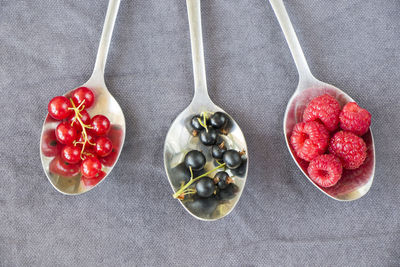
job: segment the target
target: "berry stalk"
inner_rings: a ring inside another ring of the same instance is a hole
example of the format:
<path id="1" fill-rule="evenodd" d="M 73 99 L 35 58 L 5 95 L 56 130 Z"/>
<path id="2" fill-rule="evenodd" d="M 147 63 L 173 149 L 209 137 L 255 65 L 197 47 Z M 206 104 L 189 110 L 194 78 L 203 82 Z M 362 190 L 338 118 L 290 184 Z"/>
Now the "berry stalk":
<path id="1" fill-rule="evenodd" d="M 75 114 L 72 124 L 77 121 L 80 123 L 82 130 L 82 132 L 83 142 L 80 142 L 74 141 L 74 145 L 78 144 L 82 144 L 81 157 L 82 160 L 84 160 L 83 156 L 86 144 L 87 143 L 93 145 L 95 144 L 90 143 L 90 142 L 87 135 L 86 128 L 91 130 L 91 126 L 84 124 L 81 119 L 82 115 L 80 113 L 84 108 L 85 106 L 83 105 L 85 101 L 84 99 L 81 103 L 80 103 L 78 107 L 76 107 L 72 99 L 70 99 L 72 106 L 71 110 L 74 110 Z"/>
<path id="2" fill-rule="evenodd" d="M 175 193 L 173 195 L 174 198 L 179 198 L 183 193 L 185 196 L 185 190 L 191 185 L 195 182 L 202 178 L 207 176 L 213 172 L 224 167 L 227 164 L 223 163 L 211 170 L 195 178 L 193 178 L 193 174 L 191 169 L 190 167 L 191 174 L 191 178 L 189 182 L 182 187 Z"/>

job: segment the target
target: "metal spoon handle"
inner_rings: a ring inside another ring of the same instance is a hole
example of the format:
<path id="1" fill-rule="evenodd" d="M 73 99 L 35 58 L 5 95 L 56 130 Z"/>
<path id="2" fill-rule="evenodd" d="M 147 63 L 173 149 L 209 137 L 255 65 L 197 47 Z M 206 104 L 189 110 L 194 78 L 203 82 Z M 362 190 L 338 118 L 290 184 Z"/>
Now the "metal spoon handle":
<path id="1" fill-rule="evenodd" d="M 313 78 L 305 57 L 291 22 L 283 2 L 282 0 L 269 0 L 270 3 L 273 9 L 281 27 L 287 42 L 293 58 L 295 62 L 299 75 L 299 79 L 300 81 L 308 79 Z"/>
<path id="2" fill-rule="evenodd" d="M 191 46 L 193 67 L 194 78 L 195 88 L 195 98 L 199 97 L 204 98 L 204 97 L 209 98 L 207 90 L 205 67 L 204 54 L 202 32 L 201 17 L 201 13 L 200 0 L 186 0 L 188 15 L 190 31 Z"/>
<path id="3" fill-rule="evenodd" d="M 93 74 L 92 76 L 96 75 L 100 76 L 104 76 L 105 65 L 106 63 L 108 52 L 113 31 L 118 11 L 120 4 L 120 0 L 110 0 L 108 6 L 105 20 L 103 28 L 99 46 L 95 64 Z"/>

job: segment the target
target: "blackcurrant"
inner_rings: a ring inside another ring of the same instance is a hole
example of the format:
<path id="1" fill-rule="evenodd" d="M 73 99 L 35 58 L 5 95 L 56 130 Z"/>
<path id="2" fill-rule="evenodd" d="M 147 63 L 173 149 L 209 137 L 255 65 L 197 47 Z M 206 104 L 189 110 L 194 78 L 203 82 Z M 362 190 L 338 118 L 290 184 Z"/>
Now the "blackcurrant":
<path id="1" fill-rule="evenodd" d="M 222 136 L 220 135 L 218 135 L 216 141 L 216 143 L 214 144 L 219 145 L 223 142 L 224 142 L 224 140 Z"/>
<path id="2" fill-rule="evenodd" d="M 196 185 L 196 189 L 198 196 L 206 198 L 212 196 L 215 190 L 215 185 L 212 179 L 208 177 L 204 177 L 198 181 Z"/>
<path id="3" fill-rule="evenodd" d="M 225 189 L 231 182 L 232 181 L 228 174 L 229 173 L 223 172 L 225 171 L 221 171 L 217 173 L 214 178 L 214 182 L 217 182 L 217 185 L 219 189 Z"/>
<path id="4" fill-rule="evenodd" d="M 193 201 L 187 201 L 185 204 L 188 209 L 193 213 L 199 216 L 208 217 L 214 212 L 218 205 L 218 201 L 213 197 L 206 198 L 202 198 L 196 195 L 193 196 Z"/>
<path id="5" fill-rule="evenodd" d="M 170 170 L 170 178 L 173 185 L 177 187 L 181 185 L 182 182 L 186 183 L 189 182 L 191 175 L 189 168 L 187 167 L 186 166 L 184 162 L 182 162 L 175 167 Z M 204 174 L 204 168 L 203 170 L 197 171 L 193 171 L 193 176 L 196 177 L 201 175 Z"/>
<path id="6" fill-rule="evenodd" d="M 223 157 L 223 155 L 226 151 L 226 149 L 223 145 L 222 149 L 219 145 L 213 145 L 212 148 L 212 155 L 214 159 L 221 160 Z"/>
<path id="7" fill-rule="evenodd" d="M 227 123 L 229 119 L 225 113 L 219 112 L 215 112 L 210 118 L 210 123 L 213 128 L 218 129 L 223 128 Z"/>
<path id="8" fill-rule="evenodd" d="M 217 139 L 218 135 L 217 131 L 213 128 L 209 126 L 207 130 L 203 129 L 200 134 L 200 140 L 204 145 L 209 146 L 215 144 L 215 143 Z"/>
<path id="9" fill-rule="evenodd" d="M 228 150 L 224 153 L 223 158 L 223 160 L 226 165 L 229 169 L 235 169 L 239 167 L 241 165 L 242 161 L 242 160 L 241 156 L 239 152 L 235 150 Z"/>
<path id="10" fill-rule="evenodd" d="M 247 159 L 243 159 L 242 162 L 242 164 L 237 168 L 232 170 L 232 174 L 235 176 L 243 177 L 245 175 L 247 164 Z"/>
<path id="11" fill-rule="evenodd" d="M 189 152 L 188 152 L 185 157 L 184 160 L 185 164 L 189 169 L 191 166 L 192 170 L 194 170 L 195 171 L 203 169 L 206 162 L 206 159 L 203 153 L 197 150 L 193 150 Z"/>
<path id="12" fill-rule="evenodd" d="M 196 115 L 192 117 L 191 121 L 191 125 L 194 129 L 199 131 L 204 129 L 204 127 L 200 124 L 199 119 L 202 120 L 201 116 L 197 115 Z"/>
<path id="13" fill-rule="evenodd" d="M 234 198 L 236 194 L 239 190 L 239 187 L 233 183 L 229 184 L 228 185 L 225 189 L 219 191 L 216 197 L 219 200 L 228 200 Z"/>

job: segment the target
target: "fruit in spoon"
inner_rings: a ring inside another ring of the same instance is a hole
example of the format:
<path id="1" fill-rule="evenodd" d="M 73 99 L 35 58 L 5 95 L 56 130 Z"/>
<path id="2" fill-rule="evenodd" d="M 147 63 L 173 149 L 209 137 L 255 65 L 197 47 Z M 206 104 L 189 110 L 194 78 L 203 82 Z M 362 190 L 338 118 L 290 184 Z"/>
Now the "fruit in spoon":
<path id="1" fill-rule="evenodd" d="M 105 173 L 102 169 L 102 163 L 105 166 L 112 166 L 118 155 L 119 143 L 114 147 L 115 140 L 118 140 L 118 129 L 114 129 L 106 116 L 99 114 L 91 118 L 89 114 L 88 109 L 95 103 L 95 97 L 92 91 L 86 87 L 79 87 L 72 92 L 69 99 L 63 96 L 54 97 L 48 104 L 48 108 L 50 116 L 57 121 L 60 121 L 54 130 L 48 129 L 42 143 L 42 150 L 44 155 L 48 157 L 54 157 L 50 164 L 50 172 L 65 177 L 71 177 L 82 173 L 82 180 L 84 185 L 93 186 L 105 177 Z"/>
<path id="2" fill-rule="evenodd" d="M 183 162 L 174 168 L 174 184 L 178 184 L 176 180 L 181 182 L 180 187 L 172 197 L 184 200 L 188 195 L 193 195 L 192 201 L 197 201 L 200 199 L 229 199 L 235 196 L 238 191 L 238 187 L 234 183 L 234 176 L 227 172 L 232 172 L 242 166 L 246 159 L 244 158 L 245 152 L 240 152 L 234 149 L 228 149 L 229 140 L 228 133 L 229 118 L 225 113 L 219 112 L 211 113 L 205 112 L 191 116 L 190 120 L 191 130 L 195 138 L 194 140 L 201 143 L 204 147 L 203 151 L 193 150 L 186 153 Z M 206 155 L 212 155 L 212 161 L 218 165 L 210 170 L 207 166 Z M 221 169 L 212 179 L 212 174 Z"/>
<path id="3" fill-rule="evenodd" d="M 303 121 L 296 124 L 293 129 L 290 139 L 290 144 L 297 157 L 303 159 L 308 174 L 311 180 L 322 187 L 331 187 L 339 182 L 342 175 L 343 169 L 351 170 L 355 170 L 362 166 L 366 159 L 367 155 L 367 149 L 366 144 L 362 137 L 369 129 L 371 122 L 371 116 L 368 111 L 359 107 L 357 103 L 353 102 L 349 102 L 341 109 L 339 102 L 331 95 L 325 94 L 316 97 L 309 102 L 305 109 L 302 117 Z M 336 131 L 339 125 L 341 130 Z"/>

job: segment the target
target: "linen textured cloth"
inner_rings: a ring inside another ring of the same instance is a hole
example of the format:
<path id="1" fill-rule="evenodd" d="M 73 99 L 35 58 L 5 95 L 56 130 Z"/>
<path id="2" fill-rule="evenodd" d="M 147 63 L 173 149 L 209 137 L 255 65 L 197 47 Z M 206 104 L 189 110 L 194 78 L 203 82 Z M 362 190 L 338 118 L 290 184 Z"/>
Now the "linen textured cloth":
<path id="1" fill-rule="evenodd" d="M 163 167 L 163 149 L 164 139 L 171 122 L 190 102 L 193 95 L 192 67 L 188 24 L 185 0 L 122 0 L 107 61 L 105 78 L 108 88 L 119 102 L 126 117 L 127 133 L 123 152 L 111 175 L 99 186 L 85 194 L 73 197 L 60 194 L 49 183 L 42 169 L 39 154 L 39 144 L 41 129 L 50 99 L 82 84 L 88 79 L 92 71 L 107 7 L 107 1 L 63 1 L 59 0 L 25 1 L 0 0 L 0 141 L 0 172 L 2 180 L 0 188 L 0 266 L 194 266 L 400 266 L 400 195 L 399 190 L 400 74 L 400 1 L 346 0 L 330 1 L 326 0 L 284 1 L 313 74 L 319 79 L 341 88 L 372 113 L 377 160 L 375 180 L 369 193 L 355 202 L 339 202 L 326 197 L 307 181 L 293 161 L 286 147 L 282 124 L 285 107 L 298 82 L 298 75 L 288 47 L 271 7 L 266 0 L 202 0 L 202 11 L 204 43 L 209 93 L 214 102 L 227 111 L 240 125 L 247 140 L 249 159 L 248 180 L 241 199 L 233 212 L 221 220 L 210 222 L 195 220 L 174 198 Z"/>

